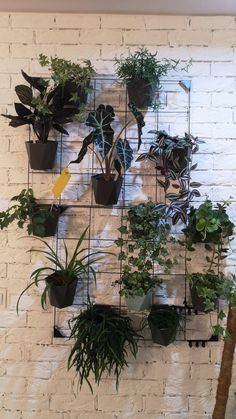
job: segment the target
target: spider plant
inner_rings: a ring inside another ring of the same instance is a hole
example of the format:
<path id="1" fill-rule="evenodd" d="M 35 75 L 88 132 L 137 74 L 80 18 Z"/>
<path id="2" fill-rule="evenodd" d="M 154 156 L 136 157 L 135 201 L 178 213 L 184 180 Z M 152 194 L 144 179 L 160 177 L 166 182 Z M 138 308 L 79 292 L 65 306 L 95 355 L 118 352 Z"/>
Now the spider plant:
<path id="1" fill-rule="evenodd" d="M 99 305 L 93 304 L 89 301 L 88 307 L 77 316 L 68 321 L 71 330 L 70 339 L 76 339 L 71 350 L 68 361 L 68 370 L 74 366 L 79 377 L 80 388 L 85 380 L 88 384 L 93 394 L 92 386 L 89 380 L 90 373 L 94 374 L 95 382 L 98 386 L 104 373 L 110 375 L 114 372 L 116 379 L 116 385 L 118 388 L 119 378 L 121 373 L 124 368 L 128 366 L 127 358 L 129 351 L 135 358 L 138 351 L 138 347 L 136 338 L 140 337 L 137 332 L 133 330 L 130 318 L 121 313 L 119 309 L 106 305 Z"/>
<path id="2" fill-rule="evenodd" d="M 83 276 L 91 274 L 96 281 L 96 272 L 92 265 L 94 263 L 101 260 L 101 256 L 96 256 L 104 252 L 97 251 L 88 253 L 87 256 L 83 254 L 89 249 L 85 248 L 80 248 L 85 238 L 86 233 L 89 227 L 89 225 L 83 232 L 79 238 L 71 258 L 69 258 L 69 250 L 64 240 L 64 247 L 65 259 L 63 260 L 59 258 L 56 252 L 45 240 L 38 239 L 46 246 L 47 250 L 36 249 L 30 250 L 43 254 L 49 262 L 50 262 L 55 266 L 46 266 L 38 268 L 32 272 L 30 277 L 31 281 L 21 293 L 18 299 L 16 307 L 17 313 L 19 308 L 19 302 L 22 296 L 31 286 L 35 285 L 38 287 L 41 281 L 46 281 L 46 285 L 41 297 L 41 304 L 43 309 L 45 307 L 47 296 L 47 291 L 51 291 L 54 287 L 58 288 L 58 286 L 63 287 L 67 287 L 74 282 L 76 286 L 78 278 L 79 279 L 83 280 Z M 76 287 L 75 285 L 74 294 Z"/>

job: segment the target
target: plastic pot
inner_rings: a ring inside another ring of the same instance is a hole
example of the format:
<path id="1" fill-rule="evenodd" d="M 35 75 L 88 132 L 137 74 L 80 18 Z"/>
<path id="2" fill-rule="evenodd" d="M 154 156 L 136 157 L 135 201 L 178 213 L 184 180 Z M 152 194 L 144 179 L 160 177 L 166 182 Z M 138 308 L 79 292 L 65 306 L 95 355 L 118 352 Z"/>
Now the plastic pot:
<path id="1" fill-rule="evenodd" d="M 190 287 L 190 291 L 191 299 L 194 310 L 201 312 L 207 312 L 205 304 L 205 298 L 201 296 L 199 296 L 197 289 L 194 287 Z M 217 302 L 217 298 L 214 302 L 214 309 L 216 309 Z"/>
<path id="2" fill-rule="evenodd" d="M 92 176 L 92 185 L 94 193 L 95 201 L 98 204 L 105 205 L 107 206 L 117 204 L 118 199 L 120 194 L 121 187 L 123 182 L 123 178 L 119 177 L 115 180 L 110 180 L 106 181 L 101 173 L 98 175 Z"/>
<path id="3" fill-rule="evenodd" d="M 152 293 L 150 290 L 148 293 L 142 296 L 126 297 L 126 303 L 127 307 L 129 310 L 138 311 L 146 310 L 150 308 L 152 301 Z"/>
<path id="4" fill-rule="evenodd" d="M 178 328 L 176 326 L 175 318 L 176 314 L 173 309 L 172 309 L 167 306 L 153 306 L 150 313 L 148 317 L 148 322 L 151 332 L 153 342 L 163 346 L 167 346 L 175 340 Z M 171 327 L 166 327 L 160 328 L 155 322 L 150 319 L 154 317 L 159 315 L 162 316 L 168 315 L 169 316 L 173 316 L 173 326 Z"/>
<path id="5" fill-rule="evenodd" d="M 53 168 L 56 155 L 57 147 L 57 142 L 51 141 L 44 143 L 40 141 L 35 142 L 27 141 L 26 144 L 27 153 L 28 153 L 29 162 L 31 169 L 36 170 L 48 170 Z"/>
<path id="6" fill-rule="evenodd" d="M 152 105 L 153 100 L 155 91 L 153 84 L 147 79 L 135 79 L 127 82 L 127 89 L 129 100 L 129 102 L 133 102 L 136 107 L 139 108 L 146 108 Z"/>
<path id="7" fill-rule="evenodd" d="M 34 213 L 31 218 L 32 227 L 33 231 L 33 235 L 40 237 L 51 237 L 55 235 L 56 234 L 59 217 L 62 212 L 63 212 L 63 208 L 62 207 L 53 205 L 52 207 L 48 204 L 40 204 L 42 205 L 37 205 L 37 206 Z M 43 232 L 41 233 L 40 234 L 38 230 L 42 230 L 41 225 L 42 227 L 42 223 L 37 220 L 41 217 L 44 217 L 43 212 L 46 212 L 47 216 L 45 216 L 45 220 L 43 223 Z"/>
<path id="8" fill-rule="evenodd" d="M 51 285 L 48 289 L 48 293 L 50 304 L 55 307 L 60 308 L 64 308 L 73 305 L 74 298 L 78 281 L 78 279 L 76 276 L 69 284 L 65 285 L 60 285 L 56 283 L 59 277 L 57 273 L 54 273 L 46 278 L 46 281 L 47 285 L 51 284 Z"/>

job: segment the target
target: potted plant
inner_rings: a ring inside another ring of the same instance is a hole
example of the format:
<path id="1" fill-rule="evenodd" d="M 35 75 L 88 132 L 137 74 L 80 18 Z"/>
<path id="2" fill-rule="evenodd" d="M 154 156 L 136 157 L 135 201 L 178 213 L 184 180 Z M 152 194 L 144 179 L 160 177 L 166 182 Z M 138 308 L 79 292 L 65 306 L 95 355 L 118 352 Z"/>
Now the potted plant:
<path id="1" fill-rule="evenodd" d="M 41 281 L 45 281 L 46 285 L 41 297 L 41 302 L 42 308 L 45 308 L 46 299 L 48 293 L 50 304 L 58 308 L 64 308 L 73 304 L 76 289 L 78 281 L 83 281 L 83 279 L 91 274 L 96 278 L 96 273 L 93 267 L 93 264 L 102 258 L 96 255 L 103 253 L 98 251 L 85 254 L 86 248 L 81 249 L 81 245 L 83 244 L 88 227 L 82 232 L 70 259 L 68 248 L 64 240 L 64 249 L 65 259 L 61 259 L 49 244 L 43 240 L 39 239 L 46 247 L 48 249 L 44 250 L 36 249 L 31 251 L 37 252 L 43 254 L 50 263 L 53 263 L 53 266 L 46 266 L 38 268 L 32 272 L 30 277 L 31 281 L 29 285 L 21 292 L 17 302 L 17 310 L 18 312 L 19 302 L 23 294 L 34 285 L 38 287 Z"/>
<path id="2" fill-rule="evenodd" d="M 21 103 L 15 103 L 16 115 L 11 115 L 1 114 L 10 120 L 9 125 L 15 128 L 25 125 L 31 126 L 36 137 L 36 142 L 32 141 L 26 141 L 26 146 L 31 168 L 35 170 L 47 170 L 53 168 L 57 147 L 57 142 L 48 140 L 49 135 L 52 129 L 54 129 L 62 134 L 69 135 L 67 131 L 63 128 L 63 125 L 72 121 L 72 117 L 77 113 L 77 107 L 65 97 L 64 99 L 58 93 L 58 87 L 50 87 L 50 81 L 39 77 L 31 77 L 22 70 L 22 75 L 29 85 L 16 85 L 15 91 Z"/>
<path id="3" fill-rule="evenodd" d="M 211 243 L 217 245 L 221 243 L 221 241 L 233 235 L 234 224 L 230 220 L 228 215 L 226 211 L 228 206 L 228 202 L 223 202 L 223 204 L 218 203 L 217 202 L 215 206 L 208 198 L 197 209 L 192 207 L 190 208 L 187 227 L 183 231 L 186 237 L 188 247 L 190 247 L 194 244 L 199 243 Z"/>
<path id="4" fill-rule="evenodd" d="M 148 324 L 150 328 L 153 342 L 157 343 L 163 346 L 167 346 L 175 340 L 177 332 L 180 329 L 182 317 L 180 313 L 173 307 L 166 305 L 153 305 L 150 312 L 148 316 Z"/>
<path id="5" fill-rule="evenodd" d="M 169 237 L 170 226 L 165 220 L 163 212 L 156 209 L 156 203 L 150 201 L 131 206 L 128 212 L 127 216 L 123 217 L 123 222 L 120 228 L 118 229 L 121 235 L 115 243 L 120 249 L 118 257 L 122 262 L 122 274 L 120 280 L 114 282 L 121 286 L 120 295 L 125 297 L 128 308 L 132 310 L 141 310 L 148 309 L 151 304 L 152 291 L 155 286 L 161 283 L 160 276 L 154 273 L 154 264 L 156 269 L 162 267 L 165 273 L 169 273 L 176 260 L 175 258 L 171 259 L 168 252 L 167 247 L 168 243 L 174 241 L 174 238 Z"/>
<path id="6" fill-rule="evenodd" d="M 163 76 L 167 75 L 170 70 L 177 70 L 181 60 L 166 59 L 160 60 L 157 59 L 157 52 L 153 54 L 146 48 L 142 47 L 135 51 L 132 55 L 130 52 L 128 57 L 115 58 L 116 75 L 126 84 L 129 98 L 129 101 L 134 103 L 135 106 L 142 109 L 152 105 L 154 94 L 156 89 L 159 85 L 160 79 Z M 180 70 L 187 70 L 189 63 L 184 67 Z"/>
<path id="7" fill-rule="evenodd" d="M 202 273 L 201 272 L 193 273 L 188 275 L 188 279 L 190 284 L 190 290 L 192 305 L 196 311 L 204 312 L 208 312 L 216 309 L 217 301 L 220 296 L 221 288 L 225 278 L 222 273 L 216 274 L 212 271 L 207 271 Z"/>
<path id="8" fill-rule="evenodd" d="M 51 77 L 54 82 L 54 87 L 58 87 L 57 88 L 58 95 L 62 96 L 63 100 L 65 100 L 69 103 L 70 101 L 77 109 L 79 113 L 87 101 L 88 92 L 91 91 L 90 82 L 91 78 L 95 76 L 95 71 L 91 64 L 90 60 L 84 60 L 82 64 L 73 62 L 56 56 L 54 57 L 48 57 L 43 54 L 39 54 L 39 62 L 42 67 L 48 67 L 51 74 Z"/>
<path id="9" fill-rule="evenodd" d="M 93 146 L 93 151 L 97 159 L 101 169 L 101 174 L 92 175 L 92 184 L 96 203 L 104 205 L 112 205 L 117 203 L 119 196 L 123 180 L 122 173 L 128 170 L 131 164 L 133 157 L 133 151 L 127 139 L 122 139 L 122 135 L 128 125 L 135 121 L 137 122 L 138 130 L 138 148 L 141 143 L 142 128 L 144 125 L 143 116 L 131 103 L 129 106 L 133 116 L 120 131 L 114 139 L 114 131 L 111 124 L 114 120 L 115 114 L 112 106 L 100 104 L 96 111 L 89 112 L 85 125 L 94 128 L 84 140 L 80 151 L 76 160 L 69 163 L 80 163 L 83 159 L 87 152 Z"/>
<path id="10" fill-rule="evenodd" d="M 70 339 L 75 339 L 68 360 L 68 369 L 74 367 L 79 377 L 80 388 L 85 380 L 88 384 L 93 394 L 93 390 L 90 381 L 91 374 L 94 375 L 95 382 L 98 386 L 104 374 L 114 374 L 116 378 L 116 385 L 118 386 L 120 375 L 124 368 L 128 366 L 128 351 L 134 357 L 136 357 L 138 350 L 137 340 L 140 336 L 133 330 L 130 318 L 122 313 L 119 309 L 108 305 L 101 305 L 93 304 L 89 302 L 88 307 L 77 316 L 68 321 L 71 330 Z"/>
<path id="11" fill-rule="evenodd" d="M 33 193 L 33 191 L 30 187 L 28 190 L 24 189 L 18 195 L 11 198 L 11 202 L 15 201 L 16 203 L 10 207 L 5 211 L 0 212 L 0 229 L 2 230 L 8 227 L 12 222 L 17 221 L 17 226 L 22 229 L 27 222 L 27 231 L 29 235 L 31 234 L 42 237 L 49 237 L 55 235 L 57 228 L 59 216 L 66 210 L 65 206 L 53 204 L 41 204 L 37 202 Z"/>

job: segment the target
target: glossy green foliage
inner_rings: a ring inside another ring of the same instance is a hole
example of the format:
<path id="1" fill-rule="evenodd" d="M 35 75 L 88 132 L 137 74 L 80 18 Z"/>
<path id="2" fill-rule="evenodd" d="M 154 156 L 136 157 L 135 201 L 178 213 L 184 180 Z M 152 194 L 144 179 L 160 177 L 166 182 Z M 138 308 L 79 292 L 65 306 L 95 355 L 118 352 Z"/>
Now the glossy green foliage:
<path id="1" fill-rule="evenodd" d="M 138 351 L 137 338 L 141 337 L 133 330 L 130 318 L 120 312 L 118 308 L 114 308 L 110 306 L 94 305 L 89 303 L 87 309 L 83 311 L 77 316 L 70 320 L 69 324 L 71 331 L 70 339 L 73 339 L 73 344 L 68 361 L 68 369 L 75 367 L 79 380 L 80 387 L 85 380 L 93 393 L 93 390 L 90 381 L 92 374 L 96 384 L 99 384 L 104 375 L 109 376 L 114 373 L 116 380 L 117 387 L 118 386 L 120 374 L 125 367 L 128 367 L 128 356 L 136 357 Z"/>

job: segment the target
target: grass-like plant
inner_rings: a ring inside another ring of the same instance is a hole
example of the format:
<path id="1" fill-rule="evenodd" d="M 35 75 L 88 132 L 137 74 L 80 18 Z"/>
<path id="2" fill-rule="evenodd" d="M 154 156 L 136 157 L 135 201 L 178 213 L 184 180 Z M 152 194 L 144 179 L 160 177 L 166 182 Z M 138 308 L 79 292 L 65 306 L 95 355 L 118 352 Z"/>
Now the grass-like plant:
<path id="1" fill-rule="evenodd" d="M 99 251 L 92 252 L 85 254 L 88 249 L 86 248 L 80 248 L 85 238 L 86 233 L 89 227 L 87 227 L 80 236 L 72 255 L 69 259 L 69 250 L 64 240 L 64 248 L 65 258 L 63 261 L 45 240 L 38 239 L 46 246 L 47 250 L 37 249 L 30 250 L 33 252 L 42 253 L 53 266 L 44 266 L 33 271 L 30 277 L 31 281 L 29 285 L 22 291 L 18 299 L 16 307 L 18 313 L 20 299 L 25 292 L 34 285 L 38 287 L 41 281 L 45 281 L 49 275 L 53 280 L 47 283 L 41 296 L 41 304 L 43 308 L 45 308 L 47 292 L 53 285 L 68 285 L 77 278 L 82 280 L 85 275 L 92 274 L 93 278 L 96 279 L 96 272 L 92 265 L 101 259 L 103 252 Z"/>
<path id="2" fill-rule="evenodd" d="M 68 360 L 68 370 L 74 366 L 79 377 L 80 388 L 85 380 L 88 384 L 93 394 L 91 382 L 91 374 L 94 375 L 95 382 L 98 386 L 104 374 L 114 374 L 116 378 L 116 386 L 118 386 L 120 374 L 124 368 L 128 366 L 127 358 L 130 352 L 135 358 L 138 351 L 137 338 L 140 337 L 137 332 L 133 330 L 130 318 L 120 312 L 120 310 L 111 306 L 93 304 L 89 302 L 87 309 L 81 312 L 80 314 L 69 321 L 69 325 L 71 330 L 70 339 L 75 339 Z"/>

